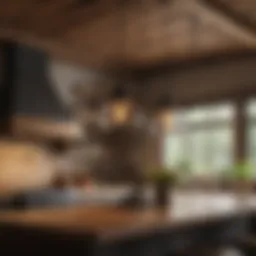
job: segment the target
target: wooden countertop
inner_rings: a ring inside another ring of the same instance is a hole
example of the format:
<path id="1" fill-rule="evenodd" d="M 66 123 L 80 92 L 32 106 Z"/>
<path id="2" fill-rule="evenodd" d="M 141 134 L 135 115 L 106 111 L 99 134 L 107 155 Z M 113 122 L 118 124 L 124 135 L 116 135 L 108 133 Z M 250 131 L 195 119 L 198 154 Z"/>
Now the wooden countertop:
<path id="1" fill-rule="evenodd" d="M 56 229 L 64 231 L 81 232 L 90 233 L 99 239 L 104 241 L 108 240 L 118 239 L 140 233 L 153 231 L 168 227 L 176 227 L 179 225 L 189 225 L 224 218 L 228 218 L 234 215 L 242 214 L 246 211 L 251 210 L 256 208 L 256 198 L 247 196 L 242 198 L 237 197 L 233 194 L 210 194 L 202 195 L 199 193 L 175 193 L 173 199 L 173 203 L 165 210 L 151 208 L 140 210 L 123 209 L 115 207 L 103 207 L 98 206 L 90 207 L 75 207 L 60 209 L 29 210 L 20 212 L 8 211 L 0 213 L 0 223 L 8 223 L 43 228 Z"/>

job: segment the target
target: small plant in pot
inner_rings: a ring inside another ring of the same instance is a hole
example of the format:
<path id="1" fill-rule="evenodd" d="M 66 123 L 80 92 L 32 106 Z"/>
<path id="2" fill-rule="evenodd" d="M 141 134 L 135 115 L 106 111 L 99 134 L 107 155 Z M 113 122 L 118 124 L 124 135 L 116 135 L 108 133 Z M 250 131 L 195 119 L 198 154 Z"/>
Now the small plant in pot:
<path id="1" fill-rule="evenodd" d="M 251 166 L 246 162 L 239 162 L 234 166 L 232 179 L 235 184 L 235 188 L 239 191 L 248 191 L 250 188 L 250 183 L 252 183 L 252 179 L 253 179 L 251 170 Z"/>
<path id="2" fill-rule="evenodd" d="M 171 170 L 167 168 L 157 168 L 153 173 L 152 178 L 152 182 L 154 187 L 155 199 L 155 205 L 158 207 L 165 207 L 169 205 L 171 193 L 174 186 L 177 178 L 175 173 Z"/>
<path id="3" fill-rule="evenodd" d="M 251 181 L 252 183 L 253 178 L 250 164 L 244 161 L 243 161 L 236 163 L 234 166 L 230 167 L 225 170 L 223 170 L 220 179 L 222 188 L 227 189 L 231 189 L 239 191 L 247 191 L 250 186 Z"/>

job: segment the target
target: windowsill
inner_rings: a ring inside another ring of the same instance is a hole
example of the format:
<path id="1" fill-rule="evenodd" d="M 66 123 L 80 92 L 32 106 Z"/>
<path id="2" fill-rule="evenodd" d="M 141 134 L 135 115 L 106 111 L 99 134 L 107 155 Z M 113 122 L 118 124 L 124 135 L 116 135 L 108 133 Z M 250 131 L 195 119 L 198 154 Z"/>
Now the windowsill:
<path id="1" fill-rule="evenodd" d="M 233 190 L 240 191 L 242 190 L 247 191 L 256 191 L 256 181 L 230 181 L 222 182 L 214 180 L 201 181 L 199 180 L 194 180 L 194 181 L 183 183 L 185 184 L 179 184 L 177 187 L 181 189 L 194 189 L 198 190 L 199 189 L 213 191 L 219 190 L 222 191 L 235 191 Z"/>

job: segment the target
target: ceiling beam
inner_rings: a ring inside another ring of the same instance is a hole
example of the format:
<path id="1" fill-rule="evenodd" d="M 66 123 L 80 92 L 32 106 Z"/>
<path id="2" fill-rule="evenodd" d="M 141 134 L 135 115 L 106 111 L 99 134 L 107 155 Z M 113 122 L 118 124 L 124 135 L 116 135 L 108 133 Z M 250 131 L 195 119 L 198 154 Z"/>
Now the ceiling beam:
<path id="1" fill-rule="evenodd" d="M 230 22 L 240 30 L 243 30 L 245 34 L 251 35 L 256 37 L 256 28 L 255 24 L 241 15 L 240 15 L 234 11 L 225 4 L 215 0 L 198 0 L 198 1 L 202 6 L 204 8 L 209 10 L 211 12 L 216 14 L 214 15 L 222 16 L 224 20 L 225 18 L 230 24 Z"/>
<path id="2" fill-rule="evenodd" d="M 85 51 L 81 51 L 74 49 L 71 47 L 67 47 L 67 45 L 57 40 L 46 39 L 38 36 L 35 36 L 31 34 L 27 34 L 24 32 L 8 29 L 0 29 L 0 39 L 5 40 L 10 40 L 15 42 L 20 43 L 33 47 L 45 50 L 51 57 L 60 59 L 68 61 L 71 63 L 78 64 L 85 67 L 95 68 L 93 69 L 100 70 L 105 69 L 102 59 L 96 58 L 98 56 L 93 52 Z"/>
<path id="3" fill-rule="evenodd" d="M 96 1 L 89 5 L 73 0 L 38 1 L 26 0 L 10 0 L 1 4 L 0 15 L 0 27 L 8 29 L 18 29 L 27 33 L 32 33 L 35 35 L 54 38 L 65 35 L 68 32 L 78 26 L 85 26 L 96 18 L 100 18 L 104 15 L 108 14 L 109 11 L 112 11 L 114 5 L 118 7 L 117 0 Z"/>

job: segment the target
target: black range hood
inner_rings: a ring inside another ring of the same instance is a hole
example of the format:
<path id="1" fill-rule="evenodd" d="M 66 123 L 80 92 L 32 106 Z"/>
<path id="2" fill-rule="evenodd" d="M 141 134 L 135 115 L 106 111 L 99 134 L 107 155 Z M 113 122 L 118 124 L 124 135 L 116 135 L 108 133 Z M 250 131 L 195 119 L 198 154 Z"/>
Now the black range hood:
<path id="1" fill-rule="evenodd" d="M 4 42 L 0 44 L 1 58 L 0 109 L 0 122 L 1 120 L 0 131 L 2 136 L 11 136 L 17 132 L 15 127 L 12 125 L 18 120 L 44 120 L 44 124 L 47 122 L 65 122 L 70 120 L 70 116 L 68 111 L 62 103 L 55 90 L 54 91 L 54 86 L 50 80 L 48 68 L 49 60 L 47 54 L 42 51 L 19 44 L 8 42 Z"/>

